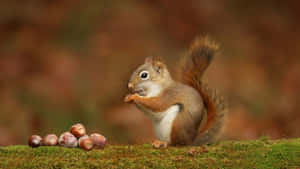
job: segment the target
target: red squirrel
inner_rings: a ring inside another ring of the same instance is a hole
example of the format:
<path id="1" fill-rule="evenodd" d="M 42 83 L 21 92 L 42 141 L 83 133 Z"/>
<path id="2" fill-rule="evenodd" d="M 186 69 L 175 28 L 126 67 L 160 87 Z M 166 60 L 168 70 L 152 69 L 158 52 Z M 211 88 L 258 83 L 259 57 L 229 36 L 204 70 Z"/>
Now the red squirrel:
<path id="1" fill-rule="evenodd" d="M 124 101 L 136 104 L 138 108 L 146 113 L 152 120 L 157 138 L 161 144 L 180 145 L 200 145 L 216 141 L 221 134 L 224 119 L 225 109 L 224 98 L 217 96 L 215 90 L 210 90 L 202 80 L 203 74 L 211 62 L 218 49 L 218 45 L 212 41 L 207 37 L 202 37 L 196 39 L 190 48 L 187 55 L 183 60 L 183 65 L 180 70 L 181 80 L 177 81 L 173 80 L 166 66 L 161 59 L 150 57 L 146 58 L 145 63 L 137 68 L 133 73 L 128 84 L 128 88 L 131 93 L 126 96 Z"/>

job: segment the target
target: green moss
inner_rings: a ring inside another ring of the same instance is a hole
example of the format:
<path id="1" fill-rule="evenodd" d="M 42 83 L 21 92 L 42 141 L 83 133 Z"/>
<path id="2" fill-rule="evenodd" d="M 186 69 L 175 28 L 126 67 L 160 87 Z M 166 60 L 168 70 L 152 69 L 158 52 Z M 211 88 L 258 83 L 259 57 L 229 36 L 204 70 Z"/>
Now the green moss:
<path id="1" fill-rule="evenodd" d="M 0 148 L 0 168 L 20 168 L 24 169 L 29 168 L 37 169 L 44 168 L 50 168 L 54 169 L 63 168 L 148 168 L 235 168 L 295 168 L 300 166 L 300 139 L 282 140 L 275 140 L 261 139 L 254 141 L 227 141 L 199 147 L 170 147 L 166 149 L 153 149 L 150 144 L 138 145 L 112 145 L 108 146 L 103 150 L 95 150 L 87 152 L 80 149 L 71 149 L 60 147 L 47 147 L 31 148 L 27 146 L 12 146 Z"/>

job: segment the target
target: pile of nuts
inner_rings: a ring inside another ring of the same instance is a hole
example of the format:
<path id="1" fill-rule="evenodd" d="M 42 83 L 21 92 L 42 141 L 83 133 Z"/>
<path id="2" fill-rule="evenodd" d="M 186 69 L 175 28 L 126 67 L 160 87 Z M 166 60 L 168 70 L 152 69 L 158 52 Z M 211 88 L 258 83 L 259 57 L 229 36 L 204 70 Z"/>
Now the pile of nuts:
<path id="1" fill-rule="evenodd" d="M 37 135 L 33 135 L 29 138 L 28 142 L 29 146 L 33 147 L 46 146 L 53 146 L 60 145 L 60 146 L 72 148 L 79 147 L 85 150 L 90 150 L 94 148 L 99 149 L 103 149 L 106 143 L 106 138 L 100 134 L 96 133 L 94 133 L 89 136 L 86 134 L 86 130 L 84 126 L 82 124 L 78 123 L 78 124 L 73 125 L 70 130 L 61 134 L 59 138 L 54 134 L 49 134 L 43 138 L 41 136 Z"/>

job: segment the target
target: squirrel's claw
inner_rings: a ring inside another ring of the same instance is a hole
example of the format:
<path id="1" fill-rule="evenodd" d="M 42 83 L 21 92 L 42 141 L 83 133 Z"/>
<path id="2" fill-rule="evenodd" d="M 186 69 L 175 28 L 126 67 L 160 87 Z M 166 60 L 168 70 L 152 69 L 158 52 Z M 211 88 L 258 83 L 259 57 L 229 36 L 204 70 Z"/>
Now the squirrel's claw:
<path id="1" fill-rule="evenodd" d="M 152 143 L 152 147 L 156 149 L 163 148 L 167 148 L 168 147 L 168 143 L 164 141 L 156 140 L 155 139 Z"/>
<path id="2" fill-rule="evenodd" d="M 125 95 L 124 102 L 128 103 L 128 102 L 132 101 L 131 96 L 131 94 L 128 94 L 126 97 Z"/>
<path id="3" fill-rule="evenodd" d="M 134 101 L 135 97 L 136 99 L 137 94 L 129 94 L 124 98 L 124 102 L 128 103 Z"/>

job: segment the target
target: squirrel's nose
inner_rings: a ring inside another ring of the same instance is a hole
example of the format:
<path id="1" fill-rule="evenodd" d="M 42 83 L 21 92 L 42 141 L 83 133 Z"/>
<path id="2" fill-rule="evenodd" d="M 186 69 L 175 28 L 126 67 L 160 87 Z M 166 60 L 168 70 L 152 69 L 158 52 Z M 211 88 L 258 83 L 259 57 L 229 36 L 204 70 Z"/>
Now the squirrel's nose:
<path id="1" fill-rule="evenodd" d="M 131 83 L 128 84 L 128 88 L 131 92 L 132 91 L 134 87 L 135 86 Z"/>

